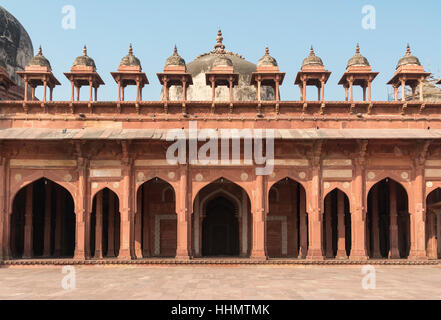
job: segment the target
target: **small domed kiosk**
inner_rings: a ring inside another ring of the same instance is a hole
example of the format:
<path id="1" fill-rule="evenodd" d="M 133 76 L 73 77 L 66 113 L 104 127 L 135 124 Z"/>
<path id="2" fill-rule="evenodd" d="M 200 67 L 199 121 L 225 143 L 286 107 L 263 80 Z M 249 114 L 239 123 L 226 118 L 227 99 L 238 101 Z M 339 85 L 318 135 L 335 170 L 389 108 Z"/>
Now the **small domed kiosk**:
<path id="1" fill-rule="evenodd" d="M 313 47 L 311 46 L 310 52 L 309 56 L 304 59 L 302 65 L 301 69 L 298 73 L 294 84 L 299 86 L 301 93 L 301 100 L 306 102 L 306 86 L 316 86 L 318 90 L 318 101 L 324 101 L 324 87 L 330 76 L 331 72 L 326 70 L 323 63 L 321 58 L 315 55 Z"/>
<path id="2" fill-rule="evenodd" d="M 412 54 L 409 43 L 408 43 L 405 55 L 399 61 L 397 65 L 395 73 L 392 79 L 387 83 L 393 86 L 394 90 L 394 97 L 395 101 L 398 101 L 398 89 L 401 85 L 401 100 L 406 101 L 405 87 L 409 85 L 412 89 L 412 100 L 415 98 L 416 88 L 419 87 L 420 91 L 419 95 L 420 101 L 424 101 L 423 92 L 423 88 L 424 80 L 431 74 L 424 71 L 424 68 L 421 64 L 418 58 Z"/>
<path id="3" fill-rule="evenodd" d="M 362 87 L 363 91 L 363 101 L 371 101 L 371 84 L 372 82 L 378 74 L 378 72 L 372 72 L 372 69 L 367 59 L 360 53 L 360 48 L 358 43 L 356 49 L 355 55 L 349 60 L 347 66 L 346 71 L 343 75 L 338 84 L 343 86 L 345 88 L 346 96 L 346 101 L 351 100 L 349 101 L 354 101 L 353 90 L 353 85 Z M 368 99 L 366 96 L 366 89 L 368 89 Z"/>
<path id="4" fill-rule="evenodd" d="M 47 90 L 48 86 L 50 90 L 50 101 L 54 100 L 53 99 L 53 90 L 55 86 L 60 85 L 60 83 L 55 77 L 52 72 L 52 69 L 49 61 L 43 56 L 41 45 L 36 56 L 31 59 L 25 68 L 25 71 L 16 73 L 23 78 L 25 85 L 25 93 L 24 100 L 27 101 L 28 99 L 28 87 L 30 86 L 32 89 L 32 100 L 35 100 L 35 89 L 39 86 L 43 86 L 43 102 L 47 101 L 46 100 Z"/>
<path id="5" fill-rule="evenodd" d="M 94 100 L 97 101 L 97 92 L 100 85 L 104 85 L 104 82 L 96 71 L 96 66 L 94 60 L 87 55 L 87 48 L 85 45 L 83 49 L 83 54 L 75 59 L 70 73 L 64 73 L 67 78 L 68 78 L 72 85 L 71 100 L 74 101 L 74 88 L 77 88 L 77 101 L 81 100 L 80 99 L 80 88 L 83 86 L 89 86 L 90 90 L 89 97 L 89 102 L 93 101 L 93 89 L 95 89 L 95 95 Z"/>

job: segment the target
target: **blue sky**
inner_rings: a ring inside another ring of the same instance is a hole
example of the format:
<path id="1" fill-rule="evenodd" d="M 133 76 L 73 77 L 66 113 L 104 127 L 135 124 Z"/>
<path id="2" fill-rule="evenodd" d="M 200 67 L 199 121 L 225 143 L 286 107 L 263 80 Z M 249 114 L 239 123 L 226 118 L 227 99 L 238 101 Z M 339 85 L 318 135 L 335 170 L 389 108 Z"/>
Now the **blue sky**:
<path id="1" fill-rule="evenodd" d="M 221 27 L 227 49 L 240 54 L 254 63 L 264 54 L 265 45 L 269 44 L 271 53 L 278 61 L 281 70 L 287 73 L 281 92 L 283 100 L 299 100 L 299 89 L 292 84 L 302 61 L 309 52 L 309 47 L 313 45 L 317 55 L 321 57 L 327 69 L 332 71 L 325 93 L 328 100 L 344 100 L 344 89 L 336 84 L 345 70 L 347 61 L 354 53 L 356 42 L 360 43 L 361 53 L 367 57 L 374 70 L 380 73 L 373 85 L 373 100 L 385 100 L 387 96 L 386 82 L 392 77 L 397 61 L 404 55 L 406 44 L 410 43 L 413 52 L 428 69 L 437 76 L 441 65 L 441 1 L 437 0 L 382 0 L 317 0 L 313 1 L 285 0 L 228 0 L 218 1 L 186 0 L 169 0 L 165 1 L 133 0 L 129 1 L 115 0 L 47 0 L 43 1 L 25 0 L 2 0 L 1 5 L 19 19 L 30 35 L 36 51 L 41 43 L 45 55 L 51 62 L 55 75 L 63 84 L 54 91 L 55 98 L 61 100 L 70 99 L 70 86 L 63 73 L 69 70 L 76 56 L 81 55 L 83 44 L 87 45 L 89 54 L 95 61 L 99 72 L 106 84 L 99 92 L 99 100 L 116 100 L 117 87 L 109 72 L 116 70 L 122 57 L 127 54 L 129 43 L 133 43 L 135 54 L 140 59 L 151 84 L 144 89 L 143 99 L 148 100 L 158 100 L 161 89 L 155 74 L 162 70 L 166 58 L 171 55 L 174 44 L 177 44 L 180 54 L 188 63 L 198 55 L 212 50 L 216 37 L 217 28 Z M 76 30 L 64 30 L 61 25 L 63 17 L 62 8 L 66 5 L 73 5 L 76 10 Z M 362 29 L 362 7 L 371 4 L 376 10 L 376 30 Z M 311 87 L 311 98 L 317 91 Z M 355 91 L 359 98 L 361 91 Z"/>

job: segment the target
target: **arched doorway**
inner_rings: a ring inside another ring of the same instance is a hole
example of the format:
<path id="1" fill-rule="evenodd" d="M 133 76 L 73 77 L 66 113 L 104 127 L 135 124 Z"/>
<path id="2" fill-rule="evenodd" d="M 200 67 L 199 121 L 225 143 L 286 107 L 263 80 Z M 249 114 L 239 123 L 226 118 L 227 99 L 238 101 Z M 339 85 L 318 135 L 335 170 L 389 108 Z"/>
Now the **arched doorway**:
<path id="1" fill-rule="evenodd" d="M 239 224 L 237 216 L 237 210 L 231 201 L 222 196 L 219 196 L 209 201 L 206 206 L 205 211 L 205 216 L 202 227 L 203 232 L 202 237 L 202 256 L 239 256 Z"/>
<path id="2" fill-rule="evenodd" d="M 289 178 L 284 178 L 272 186 L 269 192 L 269 211 L 267 217 L 266 229 L 267 235 L 267 252 L 268 256 L 273 258 L 278 257 L 306 257 L 308 240 L 307 242 L 308 224 L 306 210 L 306 194 L 304 188 L 297 182 Z"/>
<path id="3" fill-rule="evenodd" d="M 410 249 L 410 216 L 408 210 L 408 198 L 406 190 L 397 182 L 387 177 L 372 187 L 368 194 L 368 211 L 367 216 L 368 238 L 368 248 L 370 258 L 388 258 L 393 259 L 408 258 Z"/>
<path id="4" fill-rule="evenodd" d="M 193 253 L 195 257 L 228 256 L 238 256 L 245 257 L 251 254 L 252 223 L 251 206 L 249 198 L 245 190 L 238 185 L 224 178 L 220 178 L 201 189 L 195 197 L 192 220 L 193 226 Z"/>
<path id="5" fill-rule="evenodd" d="M 74 202 L 72 197 L 66 189 L 45 177 L 28 185 L 20 190 L 16 195 L 13 201 L 12 207 L 10 241 L 12 256 L 15 258 L 70 258 L 74 256 L 76 219 L 74 211 Z"/>
<path id="6" fill-rule="evenodd" d="M 96 194 L 93 199 L 92 210 L 90 225 L 90 230 L 91 234 L 90 239 L 91 254 L 95 259 L 110 258 L 118 257 L 120 245 L 120 224 L 119 201 L 118 196 L 107 187 Z"/>
<path id="7" fill-rule="evenodd" d="M 158 257 L 175 257 L 177 249 L 177 221 L 175 192 L 172 186 L 158 177 L 146 182 L 138 189 L 137 196 L 137 211 L 135 219 L 135 250 L 137 258 Z"/>
<path id="8" fill-rule="evenodd" d="M 351 247 L 351 218 L 349 204 L 349 200 L 345 193 L 338 189 L 334 189 L 324 198 L 323 237 L 323 245 L 325 252 L 325 258 L 347 259 L 350 255 Z"/>
<path id="9" fill-rule="evenodd" d="M 441 256 L 441 188 L 437 188 L 428 195 L 426 203 L 427 212 L 426 217 L 426 241 L 427 255 L 429 259 L 439 259 Z"/>

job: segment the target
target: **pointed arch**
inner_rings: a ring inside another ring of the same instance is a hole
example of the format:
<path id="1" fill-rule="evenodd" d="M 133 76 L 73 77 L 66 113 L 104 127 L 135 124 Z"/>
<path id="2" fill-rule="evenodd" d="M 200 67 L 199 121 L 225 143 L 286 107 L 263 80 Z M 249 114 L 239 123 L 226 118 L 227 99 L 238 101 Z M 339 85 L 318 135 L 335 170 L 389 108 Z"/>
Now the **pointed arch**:
<path id="1" fill-rule="evenodd" d="M 323 220 L 323 241 L 325 257 L 329 259 L 335 258 L 340 259 L 347 259 L 350 255 L 352 243 L 352 232 L 350 206 L 350 201 L 348 195 L 339 188 L 335 188 L 324 196 L 323 205 L 324 209 Z"/>
<path id="2" fill-rule="evenodd" d="M 120 247 L 120 239 L 121 219 L 120 208 L 121 202 L 116 192 L 110 188 L 105 187 L 94 193 L 92 200 L 92 208 L 90 216 L 90 248 L 91 256 L 96 259 L 109 258 L 113 258 L 118 256 Z"/>
<path id="3" fill-rule="evenodd" d="M 237 255 L 246 256 L 250 254 L 252 230 L 251 201 L 245 189 L 239 185 L 227 179 L 221 177 L 202 188 L 198 192 L 193 203 L 193 243 L 194 255 L 198 257 L 202 255 L 221 254 L 224 250 L 226 255 Z M 215 233 L 217 229 L 212 229 L 217 225 L 225 231 L 224 235 L 219 233 L 215 242 L 212 238 L 213 232 Z M 213 248 L 213 243 L 219 243 L 219 248 Z M 222 250 L 222 245 L 225 245 Z"/>
<path id="4" fill-rule="evenodd" d="M 32 258 L 36 257 L 49 258 L 74 257 L 75 241 L 76 220 L 74 199 L 69 191 L 58 183 L 46 178 L 40 178 L 24 185 L 15 195 L 12 201 L 11 208 L 11 216 L 9 238 L 12 256 L 15 258 Z"/>
<path id="5" fill-rule="evenodd" d="M 140 185 L 137 190 L 136 197 L 136 209 L 134 229 L 135 235 L 135 254 L 137 258 L 145 258 L 154 256 L 161 257 L 175 257 L 177 248 L 177 219 L 176 208 L 177 202 L 176 192 L 174 186 L 165 180 L 159 177 L 155 177 Z M 171 192 L 170 201 L 166 201 L 168 192 Z"/>
<path id="6" fill-rule="evenodd" d="M 268 211 L 266 224 L 267 240 L 266 242 L 268 257 L 295 257 L 302 256 L 306 253 L 307 239 L 307 231 L 308 227 L 306 209 L 306 191 L 302 184 L 289 177 L 285 177 L 275 182 L 268 185 L 266 199 Z M 279 194 L 279 202 L 270 194 L 276 190 Z"/>
<path id="7" fill-rule="evenodd" d="M 434 260 L 441 258 L 441 187 L 439 187 L 427 194 L 426 203 L 426 236 L 425 234 L 426 239 L 427 257 Z"/>
<path id="8" fill-rule="evenodd" d="M 367 194 L 367 213 L 366 217 L 367 229 L 367 245 L 370 258 L 388 258 L 392 259 L 405 258 L 409 257 L 410 245 L 410 225 L 409 202 L 408 192 L 402 184 L 391 178 L 388 177 L 374 184 L 369 190 Z"/>

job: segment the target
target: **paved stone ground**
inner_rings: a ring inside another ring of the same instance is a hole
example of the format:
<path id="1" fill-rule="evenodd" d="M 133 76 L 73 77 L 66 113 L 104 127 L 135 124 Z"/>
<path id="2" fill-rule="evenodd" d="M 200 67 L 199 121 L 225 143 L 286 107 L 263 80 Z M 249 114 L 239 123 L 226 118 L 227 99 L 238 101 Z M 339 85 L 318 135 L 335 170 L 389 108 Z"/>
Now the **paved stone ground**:
<path id="1" fill-rule="evenodd" d="M 311 266 L 220 266 L 177 266 L 167 267 L 83 266 L 75 267 L 76 289 L 66 291 L 62 286 L 63 276 L 62 267 L 47 266 L 45 267 L 22 267 L 0 268 L 0 299 L 160 299 L 186 300 L 201 299 L 220 299 L 224 300 L 241 299 L 441 299 L 441 266 L 384 266 L 376 267 L 376 290 L 366 290 L 362 289 L 362 266 L 321 267 Z"/>

